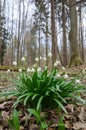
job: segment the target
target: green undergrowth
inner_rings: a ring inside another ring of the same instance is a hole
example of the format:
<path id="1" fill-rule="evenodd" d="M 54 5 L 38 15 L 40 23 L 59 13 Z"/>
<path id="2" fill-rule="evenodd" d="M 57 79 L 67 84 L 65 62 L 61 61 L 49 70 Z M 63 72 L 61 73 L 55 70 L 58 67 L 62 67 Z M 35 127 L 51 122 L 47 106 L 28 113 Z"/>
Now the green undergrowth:
<path id="1" fill-rule="evenodd" d="M 51 107 L 52 108 L 60 106 L 63 111 L 67 113 L 66 108 L 65 110 L 64 104 L 68 104 L 67 103 L 66 99 L 70 98 L 74 98 L 82 102 L 83 103 L 85 103 L 85 101 L 78 96 L 78 93 L 80 93 L 84 91 L 83 86 L 80 84 L 76 84 L 74 79 L 72 80 L 67 80 L 62 77 L 62 76 L 58 78 L 56 77 L 57 73 L 58 73 L 56 69 L 55 69 L 50 72 L 46 69 L 41 72 L 39 72 L 35 71 L 32 75 L 29 76 L 27 73 L 23 73 L 19 75 L 21 76 L 16 80 L 13 79 L 13 81 L 14 85 L 12 90 L 10 91 L 5 92 L 3 91 L 0 95 L 3 96 L 16 96 L 17 98 L 17 99 L 13 105 L 13 107 L 15 107 L 20 103 L 21 103 L 25 106 L 29 105 L 28 104 L 32 105 L 30 106 L 37 109 L 35 110 L 42 110 L 47 107 Z"/>
<path id="2" fill-rule="evenodd" d="M 41 113 L 43 111 L 48 108 L 53 109 L 57 109 L 58 112 L 59 107 L 61 111 L 60 112 L 68 113 L 65 107 L 68 103 L 73 103 L 73 104 L 78 102 L 84 104 L 86 104 L 86 101 L 80 97 L 81 94 L 85 92 L 84 86 L 81 84 L 76 84 L 75 79 L 76 81 L 76 78 L 70 79 L 71 78 L 65 79 L 64 76 L 57 77 L 57 76 L 59 72 L 55 69 L 54 69 L 50 72 L 49 73 L 48 69 L 45 69 L 39 72 L 36 69 L 35 72 L 28 74 L 27 72 L 23 72 L 19 75 L 18 79 L 13 79 L 12 81 L 14 85 L 12 86 L 11 90 L 6 91 L 2 91 L 0 94 L 0 97 L 16 97 L 16 101 L 14 102 L 12 107 L 14 108 L 18 107 L 19 104 L 23 104 L 21 105 L 24 106 L 31 116 L 32 114 L 38 119 L 40 126 L 40 130 L 45 129 L 48 127 L 45 120 L 41 120 L 41 117 L 39 116 Z M 64 125 L 61 126 L 64 127 Z M 62 121 L 60 124 L 61 125 Z"/>

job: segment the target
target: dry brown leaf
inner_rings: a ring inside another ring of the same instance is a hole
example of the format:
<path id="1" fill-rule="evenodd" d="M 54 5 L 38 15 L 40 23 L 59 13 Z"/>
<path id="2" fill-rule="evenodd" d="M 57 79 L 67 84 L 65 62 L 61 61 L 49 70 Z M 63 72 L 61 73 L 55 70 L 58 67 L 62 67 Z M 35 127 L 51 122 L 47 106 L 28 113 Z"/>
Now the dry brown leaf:
<path id="1" fill-rule="evenodd" d="M 3 111 L 2 110 L 2 115 L 3 119 L 9 119 L 9 112 Z"/>
<path id="2" fill-rule="evenodd" d="M 32 124 L 29 129 L 30 130 L 39 130 L 39 126 L 38 125 Z"/>
<path id="3" fill-rule="evenodd" d="M 3 128 L 0 124 L 0 130 L 3 130 Z"/>
<path id="4" fill-rule="evenodd" d="M 79 116 L 78 116 L 81 122 L 84 122 L 84 116 L 85 114 L 84 107 L 81 107 L 81 110 Z"/>
<path id="5" fill-rule="evenodd" d="M 75 123 L 74 122 L 73 127 L 75 130 L 78 129 L 82 128 L 86 129 L 86 123 L 85 123 L 77 122 L 79 123 Z"/>
<path id="6" fill-rule="evenodd" d="M 67 110 L 71 112 L 74 112 L 74 105 L 72 104 L 68 104 L 66 107 Z"/>
<path id="7" fill-rule="evenodd" d="M 0 109 L 3 109 L 1 110 L 5 109 L 5 104 L 8 102 L 3 102 L 5 103 L 0 104 Z"/>
<path id="8" fill-rule="evenodd" d="M 20 130 L 24 130 L 24 127 L 22 126 L 20 126 Z"/>
<path id="9" fill-rule="evenodd" d="M 0 109 L 2 110 L 6 108 L 6 107 L 12 103 L 12 101 L 7 101 L 1 104 L 0 105 Z"/>
<path id="10" fill-rule="evenodd" d="M 71 127 L 71 125 L 69 121 L 65 121 L 65 124 L 66 128 L 70 129 Z"/>

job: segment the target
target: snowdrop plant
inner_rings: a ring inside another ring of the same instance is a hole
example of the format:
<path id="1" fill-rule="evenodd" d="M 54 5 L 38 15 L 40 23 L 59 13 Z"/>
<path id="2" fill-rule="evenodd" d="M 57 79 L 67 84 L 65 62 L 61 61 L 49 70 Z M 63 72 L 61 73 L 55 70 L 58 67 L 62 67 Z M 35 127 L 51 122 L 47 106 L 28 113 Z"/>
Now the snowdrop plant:
<path id="1" fill-rule="evenodd" d="M 63 65 L 62 70 L 65 70 L 65 67 Z"/>
<path id="2" fill-rule="evenodd" d="M 56 78 L 58 78 L 62 76 L 60 74 L 56 74 Z"/>
<path id="3" fill-rule="evenodd" d="M 33 69 L 33 71 L 32 75 L 29 76 L 27 73 L 22 73 L 19 78 L 18 80 L 14 80 L 13 82 L 15 85 L 15 89 L 11 90 L 10 89 L 6 92 L 4 92 L 4 91 L 0 93 L 1 96 L 16 96 L 17 99 L 13 105 L 13 107 L 15 107 L 20 103 L 21 103 L 25 106 L 29 105 L 28 104 L 32 105 L 29 107 L 34 108 L 36 108 L 37 111 L 41 111 L 47 107 L 52 108 L 60 107 L 66 114 L 67 112 L 67 110 L 65 108 L 65 104 L 67 104 L 67 100 L 69 97 L 71 101 L 72 97 L 74 99 L 76 99 L 81 102 L 84 103 L 86 102 L 76 94 L 79 92 L 79 93 L 83 91 L 83 89 L 82 85 L 78 84 L 76 84 L 74 80 L 70 80 L 66 81 L 64 77 L 59 75 L 56 69 L 55 69 L 50 72 L 48 72 L 48 69 L 45 69 L 39 72 L 38 71 Z M 68 78 L 68 76 L 66 73 L 65 77 Z M 57 77 L 56 79 L 56 75 L 58 75 Z M 75 101 L 77 100 L 73 100 Z M 53 107 L 52 105 L 53 103 Z"/>
<path id="4" fill-rule="evenodd" d="M 69 77 L 66 73 L 64 76 L 65 79 L 68 79 Z"/>
<path id="5" fill-rule="evenodd" d="M 35 58 L 35 61 L 38 62 L 40 60 L 37 58 Z"/>
<path id="6" fill-rule="evenodd" d="M 13 61 L 13 65 L 16 66 L 17 66 L 17 62 L 15 61 Z"/>
<path id="7" fill-rule="evenodd" d="M 34 67 L 33 69 L 32 67 L 29 72 L 34 73 L 35 71 Z"/>
<path id="8" fill-rule="evenodd" d="M 49 59 L 50 58 L 52 57 L 52 53 L 50 51 L 48 54 Z"/>
<path id="9" fill-rule="evenodd" d="M 57 60 L 54 64 L 53 66 L 56 67 L 60 65 L 61 65 L 60 61 Z"/>
<path id="10" fill-rule="evenodd" d="M 31 70 L 31 69 L 27 68 L 27 73 L 32 71 Z"/>
<path id="11" fill-rule="evenodd" d="M 40 55 L 40 60 L 42 60 L 43 59 Z"/>
<path id="12" fill-rule="evenodd" d="M 54 66 L 55 67 L 57 67 L 57 63 L 55 61 Z"/>
<path id="13" fill-rule="evenodd" d="M 78 79 L 77 78 L 75 82 L 77 83 L 75 84 L 80 84 L 80 80 Z"/>
<path id="14" fill-rule="evenodd" d="M 39 66 L 37 69 L 37 72 L 40 72 L 42 70 Z"/>
<path id="15" fill-rule="evenodd" d="M 26 69 L 26 59 L 27 58 L 23 57 L 21 59 L 21 66 L 22 66 L 25 71 Z"/>
<path id="16" fill-rule="evenodd" d="M 7 72 L 8 74 L 10 71 L 10 69 L 8 69 Z"/>
<path id="17" fill-rule="evenodd" d="M 43 59 L 45 62 L 47 60 L 45 56 Z"/>
<path id="18" fill-rule="evenodd" d="M 22 57 L 21 60 L 23 63 L 25 61 L 25 57 Z"/>
<path id="19" fill-rule="evenodd" d="M 34 69 L 37 69 L 38 68 L 38 64 L 36 62 L 33 66 Z"/>
<path id="20" fill-rule="evenodd" d="M 22 69 L 20 67 L 19 72 L 22 72 Z"/>

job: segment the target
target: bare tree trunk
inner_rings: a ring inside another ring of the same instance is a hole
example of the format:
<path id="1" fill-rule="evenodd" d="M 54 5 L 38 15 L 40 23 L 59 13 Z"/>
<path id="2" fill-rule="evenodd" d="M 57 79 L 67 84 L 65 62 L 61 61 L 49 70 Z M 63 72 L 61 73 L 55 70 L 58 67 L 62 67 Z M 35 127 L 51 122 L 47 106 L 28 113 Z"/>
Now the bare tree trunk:
<path id="1" fill-rule="evenodd" d="M 2 55 L 1 57 L 2 53 L 1 51 L 2 51 L 1 47 L 2 39 L 1 40 L 2 36 L 2 32 L 0 31 L 0 66 L 1 64 L 1 59 Z M 1 31 L 1 0 L 0 1 L 0 29 Z"/>
<path id="2" fill-rule="evenodd" d="M 40 53 L 41 49 L 40 51 L 41 47 L 41 36 L 40 32 L 41 34 L 40 29 L 40 21 L 41 15 L 39 11 L 39 23 L 38 27 L 39 25 L 38 35 L 38 39 L 39 47 L 38 51 L 39 63 L 39 67 L 40 65 Z"/>
<path id="3" fill-rule="evenodd" d="M 20 44 L 20 27 L 21 15 L 21 0 L 19 2 L 19 15 L 18 28 L 18 41 L 17 54 L 17 62 L 19 66 L 19 62 L 20 58 L 19 60 L 20 55 L 19 57 Z"/>
<path id="4" fill-rule="evenodd" d="M 81 54 L 81 56 L 84 63 L 84 51 L 83 38 L 83 34 L 82 21 L 82 17 L 81 19 L 82 13 L 81 4 L 80 2 L 79 11 L 79 37 L 81 38 L 79 38 L 81 46 L 80 44 Z"/>
<path id="5" fill-rule="evenodd" d="M 11 65 L 12 65 L 14 58 L 14 51 L 13 38 L 13 23 L 14 11 L 14 0 L 12 2 L 12 28 L 11 32 L 12 38 L 12 52 L 11 61 Z"/>
<path id="6" fill-rule="evenodd" d="M 22 6 L 23 10 L 22 17 L 22 21 L 21 34 L 22 41 L 21 45 L 22 47 L 20 48 L 22 48 L 20 57 L 24 56 L 25 54 L 25 5 L 24 0 L 22 1 L 23 7 Z"/>
<path id="7" fill-rule="evenodd" d="M 66 24 L 65 11 L 65 2 L 66 1 L 62 0 L 62 20 L 63 24 L 62 22 L 63 28 L 63 62 L 66 67 L 67 64 L 67 45 L 66 32 Z"/>
<path id="8" fill-rule="evenodd" d="M 69 34 L 70 46 L 70 55 L 71 53 L 70 61 L 70 65 L 68 66 L 76 66 L 82 64 L 82 61 L 80 56 L 78 43 L 77 36 L 77 18 L 76 5 L 75 6 L 76 0 L 69 0 L 69 4 L 70 16 L 70 30 Z"/>
<path id="9" fill-rule="evenodd" d="M 47 62 L 48 58 L 48 20 L 46 16 L 46 60 L 47 58 L 46 63 L 46 67 L 48 64 L 48 60 Z"/>
<path id="10" fill-rule="evenodd" d="M 53 66 L 53 65 L 57 58 L 57 40 L 56 33 L 55 20 L 55 0 L 51 0 L 51 26 L 52 40 L 52 68 Z"/>

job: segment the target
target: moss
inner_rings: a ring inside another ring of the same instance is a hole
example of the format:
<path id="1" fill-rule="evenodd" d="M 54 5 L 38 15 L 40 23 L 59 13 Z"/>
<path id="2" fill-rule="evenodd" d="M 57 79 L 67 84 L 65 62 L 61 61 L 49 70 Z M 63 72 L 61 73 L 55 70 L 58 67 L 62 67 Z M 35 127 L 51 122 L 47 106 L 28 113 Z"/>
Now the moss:
<path id="1" fill-rule="evenodd" d="M 71 57 L 71 58 L 70 62 L 69 67 L 78 66 L 82 64 L 83 64 L 83 63 L 80 57 Z"/>

